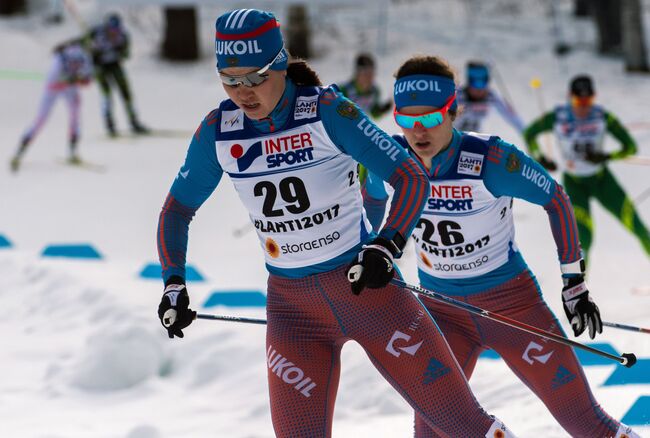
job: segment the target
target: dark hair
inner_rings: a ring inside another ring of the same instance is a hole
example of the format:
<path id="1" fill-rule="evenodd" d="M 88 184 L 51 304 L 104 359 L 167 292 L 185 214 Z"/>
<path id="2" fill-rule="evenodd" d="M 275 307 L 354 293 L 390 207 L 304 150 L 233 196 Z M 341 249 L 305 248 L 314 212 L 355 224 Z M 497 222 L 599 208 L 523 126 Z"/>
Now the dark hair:
<path id="1" fill-rule="evenodd" d="M 397 80 L 407 76 L 422 74 L 440 76 L 448 78 L 455 82 L 455 73 L 446 60 L 435 56 L 417 55 L 410 58 L 402 64 L 394 75 Z M 457 110 L 451 110 L 450 108 L 449 113 L 454 119 L 457 114 Z"/>
<path id="2" fill-rule="evenodd" d="M 595 89 L 592 78 L 589 75 L 583 74 L 574 77 L 570 82 L 569 91 L 571 94 L 580 97 L 589 97 L 595 95 Z"/>
<path id="3" fill-rule="evenodd" d="M 322 86 L 322 83 L 318 75 L 307 63 L 307 62 L 299 58 L 294 58 L 289 61 L 287 68 L 287 75 L 292 82 L 299 86 Z"/>
<path id="4" fill-rule="evenodd" d="M 121 18 L 119 14 L 115 12 L 112 12 L 107 15 L 105 19 L 105 24 L 110 27 L 120 27 L 122 22 Z"/>
<path id="5" fill-rule="evenodd" d="M 375 66 L 375 62 L 373 56 L 368 53 L 360 53 L 357 57 L 355 63 L 355 68 L 359 69 L 360 68 L 374 68 Z"/>

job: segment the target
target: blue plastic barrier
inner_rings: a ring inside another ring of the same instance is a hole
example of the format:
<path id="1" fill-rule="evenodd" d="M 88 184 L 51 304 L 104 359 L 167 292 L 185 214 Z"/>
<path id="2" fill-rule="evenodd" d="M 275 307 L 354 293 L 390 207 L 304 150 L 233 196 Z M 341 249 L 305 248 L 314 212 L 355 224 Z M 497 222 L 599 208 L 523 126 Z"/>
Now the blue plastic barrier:
<path id="1" fill-rule="evenodd" d="M 44 257 L 57 257 L 81 259 L 102 259 L 102 257 L 98 251 L 91 245 L 87 244 L 58 244 L 54 245 L 49 245 L 43 250 L 42 255 Z"/>
<path id="2" fill-rule="evenodd" d="M 624 416 L 621 421 L 625 424 L 631 426 L 641 426 L 650 425 L 650 396 L 641 396 L 632 406 Z"/>
<path id="3" fill-rule="evenodd" d="M 609 365 L 616 364 L 611 360 L 606 358 L 584 350 L 578 349 L 574 349 L 580 363 L 584 366 Z M 587 343 L 588 346 L 604 351 L 613 355 L 619 356 L 620 354 L 611 344 L 607 343 Z"/>
<path id="4" fill-rule="evenodd" d="M 637 363 L 630 368 L 628 368 L 621 366 L 617 366 L 612 374 L 608 378 L 602 386 L 609 386 L 633 384 L 650 384 L 650 359 L 643 358 L 645 359 L 638 359 Z"/>
<path id="5" fill-rule="evenodd" d="M 149 263 L 140 272 L 139 276 L 144 279 L 150 279 L 161 280 L 162 276 L 162 269 L 160 264 L 156 263 Z M 191 265 L 186 265 L 186 274 L 185 281 L 191 281 L 200 282 L 205 281 L 205 278 L 200 274 L 198 270 Z"/>
<path id="6" fill-rule="evenodd" d="M 493 360 L 500 359 L 501 357 L 497 352 L 491 349 L 489 349 L 484 351 L 479 355 L 479 359 L 488 359 Z"/>
<path id="7" fill-rule="evenodd" d="M 0 248 L 11 248 L 12 246 L 12 244 L 4 235 L 0 234 Z"/>
<path id="8" fill-rule="evenodd" d="M 262 292 L 255 290 L 232 291 L 214 291 L 209 297 L 204 304 L 203 307 L 212 307 L 221 305 L 231 307 L 266 307 L 266 296 Z"/>

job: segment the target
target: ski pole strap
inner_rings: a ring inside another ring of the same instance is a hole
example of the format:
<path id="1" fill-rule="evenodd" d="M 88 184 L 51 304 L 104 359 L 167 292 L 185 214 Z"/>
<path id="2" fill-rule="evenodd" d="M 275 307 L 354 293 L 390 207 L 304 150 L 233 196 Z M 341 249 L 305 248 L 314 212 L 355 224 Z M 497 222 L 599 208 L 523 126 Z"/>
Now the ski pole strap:
<path id="1" fill-rule="evenodd" d="M 621 329 L 624 330 L 634 331 L 643 333 L 650 334 L 650 328 L 645 328 L 627 325 L 616 323 L 608 322 L 604 322 L 603 320 L 602 325 L 604 326 Z"/>
<path id="2" fill-rule="evenodd" d="M 223 321 L 244 323 L 266 325 L 267 321 L 263 319 L 259 319 L 242 317 L 221 315 L 203 314 L 197 314 L 195 319 L 218 320 Z"/>
<path id="3" fill-rule="evenodd" d="M 391 283 L 397 286 L 464 310 L 477 315 L 509 326 L 528 333 L 565 345 L 572 346 L 615 361 L 629 368 L 635 364 L 637 360 L 633 353 L 625 353 L 620 356 L 614 355 L 550 332 L 538 328 L 489 311 L 467 303 L 462 302 L 448 296 L 413 285 L 408 284 L 398 278 L 392 278 Z"/>

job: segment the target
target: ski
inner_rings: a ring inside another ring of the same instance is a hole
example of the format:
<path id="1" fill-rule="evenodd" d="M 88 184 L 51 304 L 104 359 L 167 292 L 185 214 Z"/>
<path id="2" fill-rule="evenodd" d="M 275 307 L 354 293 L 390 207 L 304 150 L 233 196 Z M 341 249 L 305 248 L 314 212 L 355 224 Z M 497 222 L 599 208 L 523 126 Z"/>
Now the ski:
<path id="1" fill-rule="evenodd" d="M 84 160 L 76 161 L 72 161 L 68 159 L 59 158 L 57 161 L 60 164 L 76 168 L 95 172 L 100 173 L 105 173 L 107 169 L 105 165 L 89 162 Z"/>

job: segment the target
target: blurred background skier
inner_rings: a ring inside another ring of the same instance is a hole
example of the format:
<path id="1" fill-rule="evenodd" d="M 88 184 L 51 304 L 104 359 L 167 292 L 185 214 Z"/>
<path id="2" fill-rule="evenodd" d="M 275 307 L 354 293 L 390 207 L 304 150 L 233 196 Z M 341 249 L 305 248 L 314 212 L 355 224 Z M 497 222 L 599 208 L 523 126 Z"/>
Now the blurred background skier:
<path id="1" fill-rule="evenodd" d="M 592 244 L 594 227 L 590 209 L 590 200 L 594 198 L 621 222 L 623 226 L 636 236 L 646 253 L 650 256 L 650 235 L 647 228 L 642 221 L 631 199 L 622 188 L 607 166 L 608 162 L 625 158 L 636 153 L 637 149 L 636 143 L 627 130 L 614 115 L 599 105 L 595 104 L 595 88 L 592 78 L 587 75 L 579 75 L 572 79 L 569 86 L 569 103 L 561 105 L 539 117 L 525 130 L 524 135 L 531 156 L 535 157 L 547 170 L 556 170 L 558 166 L 553 159 L 542 154 L 536 137 L 543 132 L 553 131 L 558 141 L 563 172 L 562 177 L 563 185 L 572 202 L 578 226 L 580 242 L 586 259 Z M 607 132 L 620 142 L 621 148 L 615 152 L 606 152 L 603 145 Z"/>
<path id="2" fill-rule="evenodd" d="M 490 87 L 490 70 L 488 64 L 478 61 L 469 61 L 466 67 L 466 84 L 458 89 L 457 99 L 461 110 L 454 123 L 454 127 L 461 131 L 482 132 L 484 128 L 483 123 L 490 113 L 490 109 L 494 107 L 503 118 L 518 132 L 522 132 L 525 126 L 511 104 Z"/>
<path id="3" fill-rule="evenodd" d="M 95 68 L 96 78 L 102 93 L 102 107 L 105 125 L 108 134 L 112 137 L 117 136 L 112 105 L 111 92 L 111 87 L 116 86 L 123 100 L 129 120 L 132 132 L 138 134 L 146 134 L 150 132 L 139 120 L 133 102 L 133 98 L 126 73 L 121 63 L 129 57 L 130 40 L 119 15 L 111 12 L 106 18 L 104 22 L 90 31 L 87 38 Z"/>
<path id="4" fill-rule="evenodd" d="M 69 113 L 68 137 L 69 141 L 69 162 L 75 164 L 81 163 L 77 150 L 77 145 L 79 137 L 80 105 L 80 95 L 79 90 L 80 86 L 87 85 L 92 79 L 92 64 L 89 56 L 79 40 L 75 40 L 57 45 L 54 50 L 52 63 L 47 78 L 39 109 L 35 119 L 28 129 L 24 132 L 17 150 L 10 162 L 12 172 L 18 171 L 23 157 L 28 147 L 44 125 L 58 97 L 65 99 Z"/>

